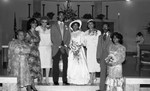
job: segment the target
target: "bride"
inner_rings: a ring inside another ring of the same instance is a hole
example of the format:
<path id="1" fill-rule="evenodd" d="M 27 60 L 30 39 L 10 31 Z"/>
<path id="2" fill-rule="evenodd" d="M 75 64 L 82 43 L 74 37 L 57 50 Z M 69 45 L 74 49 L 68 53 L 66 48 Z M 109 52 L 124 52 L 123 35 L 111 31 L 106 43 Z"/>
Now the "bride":
<path id="1" fill-rule="evenodd" d="M 84 38 L 83 34 L 84 34 L 80 29 L 82 24 L 81 20 L 74 20 L 76 21 L 72 21 L 69 26 L 69 27 L 71 31 L 71 35 L 70 48 L 68 60 L 68 69 L 67 74 L 68 82 L 71 84 L 81 85 L 88 84 L 90 78 L 87 66 L 85 52 L 83 46 L 85 44 L 84 42 Z"/>

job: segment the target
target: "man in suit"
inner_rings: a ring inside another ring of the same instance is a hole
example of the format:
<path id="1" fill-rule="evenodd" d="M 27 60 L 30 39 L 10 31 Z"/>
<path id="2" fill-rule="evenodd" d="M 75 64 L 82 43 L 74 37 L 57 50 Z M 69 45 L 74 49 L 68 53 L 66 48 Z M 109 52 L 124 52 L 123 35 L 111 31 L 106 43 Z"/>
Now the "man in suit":
<path id="1" fill-rule="evenodd" d="M 100 86 L 99 84 L 100 90 L 96 90 L 99 91 L 106 91 L 106 87 L 105 83 L 106 79 L 107 67 L 105 60 L 105 59 L 108 55 L 109 51 L 108 53 L 109 46 L 111 43 L 110 32 L 108 26 L 108 24 L 106 23 L 103 24 L 103 30 L 102 28 L 103 31 L 102 32 L 103 34 L 99 36 L 98 44 L 97 49 L 97 61 L 100 65 L 101 69 L 100 76 Z"/>
<path id="2" fill-rule="evenodd" d="M 67 81 L 67 75 L 68 59 L 68 48 L 70 40 L 70 32 L 66 23 L 64 21 L 63 23 L 64 17 L 64 12 L 60 11 L 58 14 L 58 21 L 54 22 L 54 23 L 51 27 L 51 39 L 53 44 L 52 47 L 53 64 L 53 79 L 54 85 L 59 85 L 59 81 L 58 83 L 59 77 L 59 63 L 62 58 L 63 64 L 63 84 L 65 85 L 69 85 Z"/>

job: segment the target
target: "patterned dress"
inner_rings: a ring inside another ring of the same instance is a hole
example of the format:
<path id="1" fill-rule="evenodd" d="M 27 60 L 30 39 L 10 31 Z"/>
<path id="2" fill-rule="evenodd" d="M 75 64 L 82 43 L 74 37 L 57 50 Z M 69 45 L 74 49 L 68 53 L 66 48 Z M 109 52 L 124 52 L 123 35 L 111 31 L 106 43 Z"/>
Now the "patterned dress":
<path id="1" fill-rule="evenodd" d="M 124 80 L 122 74 L 122 62 L 124 62 L 125 58 L 126 48 L 123 46 L 119 44 L 119 45 L 112 44 L 111 46 L 110 44 L 109 50 L 109 54 L 107 58 L 106 59 L 108 58 L 113 59 L 108 62 L 115 62 L 115 65 L 111 66 L 108 66 L 108 70 L 107 71 L 108 75 L 106 79 L 107 89 L 106 91 L 112 91 L 110 90 L 112 86 L 113 88 L 114 86 L 117 87 L 115 91 L 122 91 L 122 88 Z"/>
<path id="2" fill-rule="evenodd" d="M 8 61 L 8 72 L 9 76 L 17 76 L 17 87 L 12 87 L 16 85 L 14 84 L 3 84 L 4 86 L 3 91 L 17 91 L 20 87 L 24 87 L 28 85 L 31 85 L 31 78 L 29 68 L 28 62 L 27 58 L 28 58 L 30 51 L 30 47 L 23 41 L 17 40 L 13 40 L 9 43 L 8 56 L 9 60 Z"/>
<path id="3" fill-rule="evenodd" d="M 40 40 L 40 38 L 38 33 L 36 30 L 34 34 L 30 31 L 27 33 L 26 41 L 30 44 L 31 50 L 30 54 L 29 55 L 28 62 L 29 60 L 29 65 L 30 69 L 31 77 L 36 78 L 42 79 L 41 78 L 41 65 L 39 55 L 40 55 L 39 52 L 38 47 Z"/>

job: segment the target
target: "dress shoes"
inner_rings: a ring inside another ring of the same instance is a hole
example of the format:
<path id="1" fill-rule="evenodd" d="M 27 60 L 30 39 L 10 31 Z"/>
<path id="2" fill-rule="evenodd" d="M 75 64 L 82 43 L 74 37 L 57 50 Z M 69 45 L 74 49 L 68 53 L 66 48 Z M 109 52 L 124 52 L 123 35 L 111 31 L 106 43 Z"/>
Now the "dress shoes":
<path id="1" fill-rule="evenodd" d="M 102 91 L 100 90 L 95 90 L 98 91 Z"/>
<path id="2" fill-rule="evenodd" d="M 54 85 L 59 85 L 59 83 L 58 82 L 54 82 Z"/>
<path id="3" fill-rule="evenodd" d="M 38 91 L 35 87 L 31 86 L 31 89 L 34 91 Z"/>
<path id="4" fill-rule="evenodd" d="M 69 83 L 65 82 L 63 82 L 63 85 L 71 85 Z"/>

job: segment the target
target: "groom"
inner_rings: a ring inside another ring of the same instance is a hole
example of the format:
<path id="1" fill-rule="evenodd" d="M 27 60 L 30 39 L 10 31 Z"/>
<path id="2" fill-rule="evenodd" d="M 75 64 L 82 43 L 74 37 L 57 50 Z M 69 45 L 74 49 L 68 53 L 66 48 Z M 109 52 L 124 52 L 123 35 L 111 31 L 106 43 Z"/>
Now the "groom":
<path id="1" fill-rule="evenodd" d="M 51 39 L 53 44 L 52 47 L 53 64 L 53 79 L 54 85 L 59 85 L 59 81 L 58 83 L 59 77 L 59 63 L 62 58 L 63 64 L 63 84 L 65 85 L 69 85 L 67 81 L 67 75 L 68 59 L 68 48 L 70 40 L 70 36 L 71 38 L 70 33 L 67 25 L 64 21 L 63 23 L 64 19 L 64 12 L 60 11 L 58 13 L 58 21 L 54 22 L 54 23 L 51 28 Z"/>

